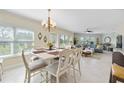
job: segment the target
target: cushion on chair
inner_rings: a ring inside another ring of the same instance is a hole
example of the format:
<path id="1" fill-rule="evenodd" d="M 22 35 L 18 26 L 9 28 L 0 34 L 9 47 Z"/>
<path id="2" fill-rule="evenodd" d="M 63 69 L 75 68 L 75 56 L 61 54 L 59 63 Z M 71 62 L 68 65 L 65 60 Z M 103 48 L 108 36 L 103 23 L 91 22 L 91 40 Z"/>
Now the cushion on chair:
<path id="1" fill-rule="evenodd" d="M 47 66 L 47 62 L 46 64 L 42 59 L 38 59 L 36 60 L 35 60 L 30 64 L 29 65 L 30 70 L 33 71 L 40 69 Z"/>
<path id="2" fill-rule="evenodd" d="M 121 66 L 114 63 L 112 66 L 112 74 L 117 77 L 123 79 L 124 79 L 124 67 Z"/>

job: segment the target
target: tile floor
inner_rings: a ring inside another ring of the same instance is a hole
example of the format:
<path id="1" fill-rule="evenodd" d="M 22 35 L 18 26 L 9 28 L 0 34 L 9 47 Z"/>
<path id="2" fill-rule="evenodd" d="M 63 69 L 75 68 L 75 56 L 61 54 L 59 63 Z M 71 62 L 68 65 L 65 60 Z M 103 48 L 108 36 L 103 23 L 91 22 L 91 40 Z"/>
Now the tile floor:
<path id="1" fill-rule="evenodd" d="M 91 57 L 82 57 L 81 62 L 81 72 L 82 74 L 80 78 L 79 73 L 76 73 L 76 75 L 77 79 L 76 77 L 78 83 L 105 83 L 109 82 L 109 77 L 111 65 L 112 61 L 111 62 L 112 57 L 112 53 L 110 52 L 105 52 L 103 53 L 95 54 Z M 23 66 L 19 66 L 21 67 L 14 68 L 8 71 L 5 71 L 3 75 L 3 81 L 2 79 L 1 83 L 23 83 L 24 79 L 24 74 L 25 70 Z M 69 78 L 62 77 L 60 81 L 60 82 L 67 83 L 72 83 L 74 82 L 72 76 L 71 75 L 67 77 Z M 41 79 L 40 75 L 36 75 L 38 76 L 33 77 L 31 81 L 33 83 L 38 83 L 42 80 Z"/>

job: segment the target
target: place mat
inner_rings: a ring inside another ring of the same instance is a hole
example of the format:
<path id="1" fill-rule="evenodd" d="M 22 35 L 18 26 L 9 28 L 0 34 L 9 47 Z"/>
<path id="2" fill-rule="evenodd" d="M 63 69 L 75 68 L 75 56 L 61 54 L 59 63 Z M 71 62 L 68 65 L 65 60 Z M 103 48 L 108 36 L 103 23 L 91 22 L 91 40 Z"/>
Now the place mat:
<path id="1" fill-rule="evenodd" d="M 48 54 L 57 55 L 59 55 L 60 52 L 58 51 L 54 51 L 52 52 L 48 52 Z"/>
<path id="2" fill-rule="evenodd" d="M 35 51 L 31 51 L 36 54 L 41 53 L 47 52 L 43 50 L 33 50 Z"/>

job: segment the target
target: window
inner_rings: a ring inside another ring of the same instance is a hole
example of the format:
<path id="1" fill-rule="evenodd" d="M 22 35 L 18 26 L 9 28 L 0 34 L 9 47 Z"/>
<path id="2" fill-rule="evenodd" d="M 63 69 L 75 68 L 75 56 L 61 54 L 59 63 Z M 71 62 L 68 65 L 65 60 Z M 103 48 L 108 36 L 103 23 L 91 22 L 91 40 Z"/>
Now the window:
<path id="1" fill-rule="evenodd" d="M 90 44 L 90 42 L 92 42 L 96 43 L 96 37 L 94 36 L 89 36 L 85 35 L 87 36 L 80 37 L 80 39 L 79 43 L 84 44 Z"/>
<path id="2" fill-rule="evenodd" d="M 56 43 L 57 45 L 57 34 L 53 33 L 50 34 L 50 39 L 53 44 L 54 47 L 57 47 Z"/>
<path id="3" fill-rule="evenodd" d="M 2 43 L 1 41 L 0 46 L 0 56 L 11 54 L 11 47 L 10 43 Z"/>
<path id="4" fill-rule="evenodd" d="M 68 46 L 69 44 L 69 37 L 66 35 L 62 34 L 61 36 L 60 34 L 60 48 L 65 48 L 67 44 Z"/>
<path id="5" fill-rule="evenodd" d="M 18 29 L 17 27 L 15 34 L 15 39 L 14 50 L 15 48 L 14 53 L 20 53 L 22 49 L 26 49 L 28 51 L 32 49 L 33 43 L 34 37 L 33 39 L 34 33 L 33 32 L 26 30 L 22 29 Z"/>
<path id="6" fill-rule="evenodd" d="M 28 30 L 21 29 L 13 27 L 0 26 L 0 56 L 10 55 L 12 54 L 16 54 L 21 52 L 21 50 L 26 48 L 27 50 L 31 50 L 31 49 L 33 45 L 34 37 L 34 33 Z"/>
<path id="7" fill-rule="evenodd" d="M 0 26 L 0 56 L 4 55 L 8 55 L 11 54 L 11 49 L 13 38 L 13 29 L 10 27 L 6 27 Z"/>

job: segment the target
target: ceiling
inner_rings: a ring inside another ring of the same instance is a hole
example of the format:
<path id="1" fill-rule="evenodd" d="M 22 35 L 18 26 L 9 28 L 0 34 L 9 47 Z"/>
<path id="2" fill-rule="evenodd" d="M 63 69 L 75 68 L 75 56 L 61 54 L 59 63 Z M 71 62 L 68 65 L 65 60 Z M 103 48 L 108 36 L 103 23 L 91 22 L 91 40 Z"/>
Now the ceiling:
<path id="1" fill-rule="evenodd" d="M 52 9 L 51 14 L 51 18 L 56 22 L 57 26 L 58 27 L 66 29 L 66 30 L 78 33 L 82 33 L 86 31 L 86 30 L 88 27 L 90 31 L 91 30 L 96 33 L 109 32 L 113 32 L 117 31 L 120 25 L 124 23 L 124 10 L 110 9 Z M 47 16 L 48 14 L 47 9 L 10 9 L 6 11 L 8 11 L 13 13 L 16 14 L 33 19 L 39 21 L 43 20 L 47 20 Z"/>

